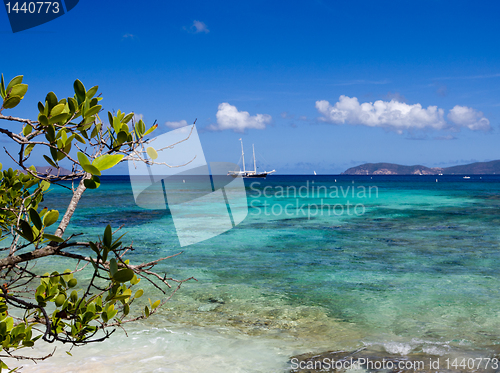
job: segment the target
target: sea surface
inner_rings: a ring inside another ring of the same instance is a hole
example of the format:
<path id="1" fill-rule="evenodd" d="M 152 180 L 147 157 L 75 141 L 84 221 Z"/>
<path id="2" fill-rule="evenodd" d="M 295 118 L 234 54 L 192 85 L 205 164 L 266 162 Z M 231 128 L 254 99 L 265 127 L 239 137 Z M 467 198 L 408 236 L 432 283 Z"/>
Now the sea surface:
<path id="1" fill-rule="evenodd" d="M 180 255 L 159 264 L 155 269 L 179 280 L 193 276 L 198 280 L 185 283 L 161 312 L 147 320 L 126 326 L 127 335 L 120 330 L 107 342 L 73 349 L 68 356 L 69 346 L 57 346 L 54 357 L 38 364 L 25 362 L 26 371 L 47 372 L 285 372 L 290 366 L 289 357 L 302 353 L 335 350 L 353 351 L 368 346 L 390 354 L 454 357 L 489 356 L 500 351 L 500 175 L 442 176 L 275 176 L 261 180 L 245 179 L 249 215 L 237 226 L 218 236 L 181 248 L 169 209 L 159 205 L 157 210 L 145 210 L 135 204 L 128 176 L 103 176 L 100 188 L 86 191 L 67 233 L 83 233 L 79 239 L 95 239 L 108 223 L 127 232 L 123 242 L 133 242 L 132 263 L 144 262 L 183 251 Z M 54 186 L 44 202 L 46 206 L 63 209 L 70 197 L 69 190 Z M 39 262 L 40 270 L 49 266 L 65 268 L 71 264 L 59 258 Z M 44 346 L 33 353 L 52 351 L 52 346 Z M 161 296 L 145 283 L 153 298 Z"/>

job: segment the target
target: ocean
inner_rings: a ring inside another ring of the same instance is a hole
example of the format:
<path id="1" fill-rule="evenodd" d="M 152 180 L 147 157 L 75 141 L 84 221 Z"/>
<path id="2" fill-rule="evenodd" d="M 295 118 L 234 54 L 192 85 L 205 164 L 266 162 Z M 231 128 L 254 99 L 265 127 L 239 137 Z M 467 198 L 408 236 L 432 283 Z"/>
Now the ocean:
<path id="1" fill-rule="evenodd" d="M 99 189 L 86 191 L 67 233 L 83 233 L 79 239 L 95 239 L 109 223 L 114 229 L 124 224 L 124 242 L 133 242 L 134 250 L 130 256 L 131 262 L 143 262 L 183 251 L 180 255 L 159 264 L 155 269 L 179 280 L 193 276 L 198 280 L 185 283 L 162 311 L 145 321 L 127 325 L 126 332 L 119 330 L 106 342 L 72 349 L 68 356 L 69 346 L 57 346 L 54 357 L 40 363 L 24 362 L 25 371 L 48 372 L 284 372 L 290 368 L 290 357 L 307 352 L 352 351 L 366 347 L 394 355 L 417 354 L 438 357 L 487 357 L 500 351 L 500 175 L 445 176 L 351 176 L 347 175 L 309 176 L 272 175 L 264 179 L 245 179 L 249 215 L 227 233 L 181 248 L 170 212 L 161 205 L 158 210 L 145 210 L 135 204 L 128 176 L 105 176 Z M 44 204 L 63 209 L 70 197 L 69 191 L 53 186 Z M 65 268 L 71 264 L 64 259 L 52 258 L 38 263 L 40 270 L 49 267 Z M 54 346 L 42 346 L 32 354 L 51 352 Z M 144 283 L 152 299 L 161 295 Z"/>

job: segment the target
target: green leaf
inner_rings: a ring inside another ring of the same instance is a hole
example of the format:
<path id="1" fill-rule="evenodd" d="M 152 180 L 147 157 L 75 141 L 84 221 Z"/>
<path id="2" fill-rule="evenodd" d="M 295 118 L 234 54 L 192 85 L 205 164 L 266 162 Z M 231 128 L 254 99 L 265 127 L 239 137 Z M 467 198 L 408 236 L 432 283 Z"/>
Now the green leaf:
<path id="1" fill-rule="evenodd" d="M 72 274 L 70 269 L 66 269 L 63 273 L 64 273 L 62 277 L 64 281 L 68 282 L 69 280 L 73 278 L 73 274 Z"/>
<path id="2" fill-rule="evenodd" d="M 44 159 L 52 166 L 56 168 L 58 168 L 58 167 L 53 160 L 48 157 L 49 156 L 43 155 Z"/>
<path id="3" fill-rule="evenodd" d="M 70 299 L 74 302 L 76 302 L 78 299 L 78 295 L 76 290 L 73 290 L 70 295 Z"/>
<path id="4" fill-rule="evenodd" d="M 110 265 L 109 263 L 110 270 L 110 274 L 112 278 L 115 274 L 116 274 L 118 270 L 118 266 L 116 261 L 113 257 L 111 260 L 110 258 Z"/>
<path id="5" fill-rule="evenodd" d="M 6 328 L 9 333 L 13 328 L 14 326 L 14 321 L 12 317 L 8 317 L 5 319 L 1 321 L 6 323 Z"/>
<path id="6" fill-rule="evenodd" d="M 30 124 L 26 124 L 23 129 L 23 135 L 26 136 L 30 134 L 32 132 L 33 128 Z"/>
<path id="7" fill-rule="evenodd" d="M 114 310 L 113 306 L 109 307 L 109 308 L 107 312 L 108 320 L 110 320 L 117 314 L 117 310 Z"/>
<path id="8" fill-rule="evenodd" d="M 53 148 L 50 148 L 50 152 L 52 156 L 52 159 L 57 162 L 58 161 L 64 158 L 64 154 Z"/>
<path id="9" fill-rule="evenodd" d="M 47 115 L 48 115 L 51 109 L 58 104 L 57 96 L 56 96 L 54 92 L 49 92 L 46 96 L 46 104 L 45 108 L 47 111 L 48 112 L 43 112 Z"/>
<path id="10" fill-rule="evenodd" d="M 48 126 L 49 124 L 49 122 L 47 116 L 44 114 L 40 114 L 38 117 L 38 119 L 41 125 L 44 126 Z"/>
<path id="11" fill-rule="evenodd" d="M 92 250 L 98 255 L 99 255 L 99 250 L 97 246 L 94 242 L 89 242 L 89 244 Z"/>
<path id="12" fill-rule="evenodd" d="M 74 135 L 76 140 L 80 142 L 81 143 L 86 144 L 85 138 L 84 140 L 80 135 L 79 136 L 76 132 Z"/>
<path id="13" fill-rule="evenodd" d="M 112 278 L 114 281 L 123 283 L 129 281 L 134 277 L 134 273 L 131 269 L 125 268 L 126 269 L 121 269 L 116 272 L 112 277 Z"/>
<path id="14" fill-rule="evenodd" d="M 117 116 L 113 118 L 113 125 L 112 123 L 113 128 L 117 134 L 119 132 L 121 127 L 121 123 L 119 117 Z"/>
<path id="15" fill-rule="evenodd" d="M 83 164 L 90 165 L 90 162 L 88 158 L 84 153 L 80 152 L 78 152 L 77 155 L 80 165 L 85 165 Z"/>
<path id="16" fill-rule="evenodd" d="M 64 242 L 64 239 L 60 237 L 50 234 L 48 234 L 44 233 L 43 236 L 44 239 L 48 239 L 48 240 L 61 243 L 62 242 Z"/>
<path id="17" fill-rule="evenodd" d="M 150 312 L 148 307 L 146 305 L 145 308 L 145 314 L 146 318 L 149 317 Z"/>
<path id="18" fill-rule="evenodd" d="M 105 154 L 95 159 L 92 163 L 92 165 L 101 171 L 111 168 L 120 162 L 124 155 L 120 154 L 108 155 L 110 154 Z"/>
<path id="19" fill-rule="evenodd" d="M 80 103 L 84 101 L 85 101 L 86 93 L 85 87 L 81 81 L 77 79 L 74 83 L 74 89 L 77 97 Z"/>
<path id="20" fill-rule="evenodd" d="M 76 100 L 72 97 L 69 97 L 68 100 L 68 107 L 70 112 L 72 113 L 76 113 L 78 109 L 78 104 Z"/>
<path id="21" fill-rule="evenodd" d="M 86 118 L 96 114 L 102 109 L 102 105 L 97 105 L 92 107 L 84 113 Z"/>
<path id="22" fill-rule="evenodd" d="M 157 124 L 153 126 L 146 131 L 143 136 L 146 136 L 151 133 L 155 130 L 157 129 L 158 125 L 159 124 Z"/>
<path id="23" fill-rule="evenodd" d="M 62 113 L 65 107 L 65 104 L 61 104 L 63 103 L 59 104 L 55 105 L 50 112 L 51 117 L 52 116 L 56 116 Z"/>
<path id="24" fill-rule="evenodd" d="M 90 164 L 84 164 L 80 166 L 82 166 L 83 170 L 95 176 L 100 176 L 101 174 L 99 170 L 94 166 Z"/>
<path id="25" fill-rule="evenodd" d="M 160 305 L 161 301 L 159 300 L 158 300 L 152 304 L 152 309 L 154 309 L 158 307 Z"/>
<path id="26" fill-rule="evenodd" d="M 150 158 L 154 160 L 154 159 L 158 158 L 158 154 L 154 148 L 152 147 L 148 147 L 147 150 L 147 154 L 148 154 Z"/>
<path id="27" fill-rule="evenodd" d="M 43 220 L 43 224 L 47 227 L 53 224 L 58 220 L 59 216 L 59 211 L 57 210 L 50 210 L 44 215 Z"/>
<path id="28" fill-rule="evenodd" d="M 108 249 L 111 245 L 112 241 L 112 229 L 110 225 L 108 224 L 105 229 L 103 237 L 103 242 L 104 246 L 108 247 Z"/>
<path id="29" fill-rule="evenodd" d="M 42 180 L 40 184 L 42 191 L 47 191 L 50 186 L 50 183 L 45 180 Z M 45 211 L 44 214 L 46 213 Z"/>
<path id="30" fill-rule="evenodd" d="M 25 95 L 28 89 L 28 85 L 24 84 L 18 84 L 14 86 L 13 86 L 9 96 L 20 96 L 21 98 L 22 99 Z"/>
<path id="31" fill-rule="evenodd" d="M 85 179 L 84 182 L 85 187 L 89 189 L 97 189 L 100 185 L 100 179 L 96 176 L 92 176 L 92 179 Z"/>
<path id="32" fill-rule="evenodd" d="M 21 84 L 23 79 L 23 75 L 20 75 L 13 78 L 8 85 L 6 89 L 6 93 L 9 93 L 9 90 L 15 86 L 16 85 Z"/>
<path id="33" fill-rule="evenodd" d="M 134 114 L 133 112 L 128 114 L 122 119 L 124 120 L 120 121 L 125 124 L 126 124 L 133 118 Z"/>
<path id="34" fill-rule="evenodd" d="M 98 86 L 95 86 L 91 88 L 86 92 L 86 98 L 89 99 L 93 97 L 96 93 L 98 89 Z"/>
<path id="35" fill-rule="evenodd" d="M 57 137 L 61 139 L 64 145 L 65 143 L 66 145 L 67 139 L 68 139 L 67 134 L 65 129 L 63 129 L 58 132 Z"/>
<path id="36" fill-rule="evenodd" d="M 138 289 L 135 294 L 134 298 L 139 298 L 143 295 L 144 291 L 142 289 Z"/>
<path id="37" fill-rule="evenodd" d="M 35 144 L 30 144 L 25 148 L 24 152 L 24 156 L 28 156 L 31 152 L 35 146 Z"/>
<path id="38" fill-rule="evenodd" d="M 6 109 L 10 109 L 15 107 L 20 103 L 21 99 L 21 97 L 17 96 L 9 96 L 3 103 L 3 107 Z"/>
<path id="39" fill-rule="evenodd" d="M 136 123 L 135 128 L 137 132 L 138 137 L 142 137 L 145 131 L 145 125 L 142 119 L 141 119 Z"/>
<path id="40" fill-rule="evenodd" d="M 0 90 L 0 94 L 2 98 L 5 98 L 6 94 L 4 79 L 3 74 L 1 74 Z"/>
<path id="41" fill-rule="evenodd" d="M 32 222 L 37 229 L 40 230 L 42 229 L 42 222 L 40 218 L 40 217 L 35 209 L 31 208 L 29 211 L 29 215 Z"/>
<path id="42" fill-rule="evenodd" d="M 65 123 L 69 117 L 69 114 L 63 113 L 60 114 L 55 116 L 50 117 L 48 122 L 50 123 L 48 124 L 62 123 L 60 122 Z"/>
<path id="43" fill-rule="evenodd" d="M 31 242 L 34 239 L 33 232 L 29 223 L 24 220 L 20 220 L 20 227 L 23 234 L 22 235 L 24 238 Z"/>
<path id="44" fill-rule="evenodd" d="M 117 143 L 120 145 L 125 142 L 127 141 L 128 135 L 125 131 L 120 131 L 117 136 Z"/>
<path id="45" fill-rule="evenodd" d="M 51 143 L 55 141 L 55 127 L 52 125 L 48 125 L 46 129 L 45 136 L 50 143 L 51 141 Z"/>

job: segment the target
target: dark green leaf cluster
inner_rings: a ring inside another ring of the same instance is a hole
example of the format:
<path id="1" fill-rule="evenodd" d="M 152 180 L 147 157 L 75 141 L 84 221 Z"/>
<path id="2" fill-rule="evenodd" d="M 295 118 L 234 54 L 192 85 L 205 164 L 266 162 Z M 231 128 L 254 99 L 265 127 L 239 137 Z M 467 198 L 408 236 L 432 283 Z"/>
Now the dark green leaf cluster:
<path id="1" fill-rule="evenodd" d="M 4 350 L 15 349 L 23 347 L 31 347 L 34 345 L 35 341 L 42 337 L 41 335 L 33 336 L 32 330 L 32 326 L 26 319 L 22 322 L 15 325 L 13 317 L 8 315 L 8 307 L 4 299 L 0 298 L 0 343 Z"/>
<path id="2" fill-rule="evenodd" d="M 19 226 L 18 232 L 28 241 L 33 242 L 39 239 L 44 239 L 40 235 L 45 227 L 54 223 L 53 219 L 57 211 L 52 211 L 46 216 L 47 212 L 47 208 L 37 213 L 38 206 L 43 200 L 43 192 L 49 188 L 50 184 L 46 181 L 42 181 L 30 174 L 24 174 L 16 170 L 10 169 L 0 172 L 0 225 L 1 233 L 0 240 L 11 234 L 11 226 Z"/>
<path id="3" fill-rule="evenodd" d="M 134 122 L 134 113 L 108 112 L 108 124 L 103 124 L 99 116 L 102 109 L 97 85 L 87 90 L 79 79 L 73 83 L 74 97 L 59 99 L 54 92 L 49 92 L 43 101 L 38 102 L 38 116 L 36 121 L 3 115 L 2 110 L 15 108 L 23 99 L 28 89 L 21 75 L 14 77 L 6 87 L 2 74 L 0 84 L 1 107 L 0 119 L 22 123 L 22 130 L 18 135 L 9 128 L 0 128 L 0 134 L 7 136 L 20 146 L 18 159 L 8 153 L 23 171 L 10 169 L 0 172 L 0 242 L 10 236 L 10 245 L 0 249 L 5 255 L 0 260 L 0 342 L 4 351 L 8 353 L 19 348 L 33 346 L 38 339 L 48 342 L 58 341 L 78 345 L 103 340 L 110 335 L 109 329 L 127 322 L 147 317 L 156 311 L 162 302 L 158 300 L 133 311 L 132 304 L 145 293 L 136 286 L 144 277 L 166 294 L 160 286 L 170 287 L 169 281 L 178 282 L 177 290 L 183 282 L 154 273 L 150 269 L 163 258 L 146 264 L 132 265 L 124 256 L 131 247 L 124 247 L 121 240 L 123 236 L 115 237 L 110 224 L 105 228 L 102 236 L 97 241 L 83 242 L 73 241 L 74 235 L 63 238 L 68 224 L 85 189 L 96 189 L 101 183 L 100 174 L 127 159 L 149 163 L 158 157 L 157 150 L 146 146 L 146 137 L 156 129 L 157 125 L 147 128 L 142 119 Z M 62 180 L 77 180 L 78 186 L 72 186 L 73 197 L 62 219 L 58 210 L 40 207 L 52 183 Z M 38 275 L 33 268 L 34 260 L 51 255 L 60 255 L 78 260 L 77 269 Z M 41 148 L 43 158 L 49 165 L 59 170 L 62 159 L 71 163 L 71 174 L 63 176 L 39 173 L 35 167 L 26 165 L 35 147 Z M 92 277 L 83 284 L 74 275 L 83 270 Z M 104 331 L 104 337 L 95 336 L 100 329 Z M 15 318 L 19 310 L 23 310 L 23 317 Z M 48 229 L 57 225 L 55 232 L 49 234 Z M 80 247 L 80 252 L 71 252 L 72 247 Z M 0 371 L 7 367 L 0 359 Z M 87 250 L 92 255 L 82 255 L 82 250 Z"/>

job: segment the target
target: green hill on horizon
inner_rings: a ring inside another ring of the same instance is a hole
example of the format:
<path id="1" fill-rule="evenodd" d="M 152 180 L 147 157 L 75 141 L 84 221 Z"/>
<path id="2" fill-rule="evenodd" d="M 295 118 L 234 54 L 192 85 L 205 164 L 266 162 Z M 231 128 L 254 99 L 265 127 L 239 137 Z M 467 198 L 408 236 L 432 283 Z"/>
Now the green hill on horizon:
<path id="1" fill-rule="evenodd" d="M 407 166 L 390 163 L 368 163 L 347 169 L 347 170 L 341 174 L 350 175 L 435 175 L 442 174 L 446 175 L 489 174 L 500 174 L 500 160 L 493 160 L 495 161 L 483 162 L 477 162 L 465 165 L 461 165 L 443 168 L 431 168 L 420 165 Z"/>

